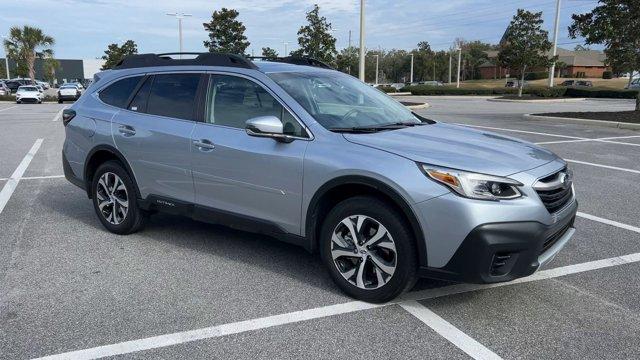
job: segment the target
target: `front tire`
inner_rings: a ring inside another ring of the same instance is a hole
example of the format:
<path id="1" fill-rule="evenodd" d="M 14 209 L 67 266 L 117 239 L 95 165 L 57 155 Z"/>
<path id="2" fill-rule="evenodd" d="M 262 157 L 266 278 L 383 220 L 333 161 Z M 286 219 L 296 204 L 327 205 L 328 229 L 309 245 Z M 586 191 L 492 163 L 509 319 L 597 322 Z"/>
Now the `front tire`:
<path id="1" fill-rule="evenodd" d="M 357 299 L 369 302 L 380 303 L 390 301 L 413 286 L 417 278 L 417 253 L 414 239 L 405 220 L 394 207 L 376 198 L 367 196 L 358 196 L 343 201 L 335 206 L 328 214 L 322 226 L 320 244 L 321 256 L 335 283 L 347 294 Z"/>
<path id="2" fill-rule="evenodd" d="M 93 178 L 91 189 L 94 208 L 99 219 L 105 228 L 111 232 L 122 235 L 130 234 L 142 229 L 147 219 L 148 213 L 138 207 L 136 191 L 132 178 L 119 162 L 115 161 L 107 161 L 98 167 Z"/>

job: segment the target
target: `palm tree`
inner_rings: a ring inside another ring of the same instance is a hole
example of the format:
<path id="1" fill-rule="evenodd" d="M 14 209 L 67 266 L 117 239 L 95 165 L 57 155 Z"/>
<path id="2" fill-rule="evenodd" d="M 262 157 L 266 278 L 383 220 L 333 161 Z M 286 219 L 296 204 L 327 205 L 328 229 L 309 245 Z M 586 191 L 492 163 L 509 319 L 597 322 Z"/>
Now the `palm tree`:
<path id="1" fill-rule="evenodd" d="M 9 37 L 3 42 L 8 51 L 8 55 L 19 62 L 23 62 L 27 65 L 29 77 L 33 80 L 35 79 L 35 58 L 42 57 L 52 53 L 50 46 L 54 45 L 55 41 L 51 36 L 45 35 L 41 29 L 25 25 L 21 28 L 15 27 L 10 28 Z"/>

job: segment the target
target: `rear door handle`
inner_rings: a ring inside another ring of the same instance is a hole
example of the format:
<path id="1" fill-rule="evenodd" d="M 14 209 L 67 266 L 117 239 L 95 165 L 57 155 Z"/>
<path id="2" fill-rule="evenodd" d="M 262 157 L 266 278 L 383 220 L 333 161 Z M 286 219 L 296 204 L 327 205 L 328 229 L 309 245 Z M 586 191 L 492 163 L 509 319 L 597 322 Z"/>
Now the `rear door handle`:
<path id="1" fill-rule="evenodd" d="M 136 132 L 134 128 L 130 126 L 126 125 L 120 125 L 118 131 L 125 136 L 132 136 L 136 134 Z"/>
<path id="2" fill-rule="evenodd" d="M 194 145 L 200 149 L 202 151 L 210 151 L 214 149 L 216 147 L 215 146 L 210 140 L 204 139 L 200 139 L 202 140 L 195 140 L 193 141 Z"/>

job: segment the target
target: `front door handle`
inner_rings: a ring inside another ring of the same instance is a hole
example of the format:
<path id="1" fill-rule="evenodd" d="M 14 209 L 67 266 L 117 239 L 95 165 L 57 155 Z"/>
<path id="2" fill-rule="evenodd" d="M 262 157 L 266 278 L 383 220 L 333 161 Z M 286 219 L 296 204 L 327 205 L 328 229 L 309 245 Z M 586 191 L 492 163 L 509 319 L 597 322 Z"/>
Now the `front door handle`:
<path id="1" fill-rule="evenodd" d="M 202 151 L 210 151 L 214 149 L 216 147 L 215 146 L 210 140 L 204 139 L 200 139 L 202 140 L 195 140 L 193 141 L 194 145 L 200 149 Z"/>
<path id="2" fill-rule="evenodd" d="M 120 133 L 124 135 L 125 136 L 132 136 L 136 134 L 136 132 L 134 128 L 130 126 L 126 125 L 120 125 L 118 129 Z"/>

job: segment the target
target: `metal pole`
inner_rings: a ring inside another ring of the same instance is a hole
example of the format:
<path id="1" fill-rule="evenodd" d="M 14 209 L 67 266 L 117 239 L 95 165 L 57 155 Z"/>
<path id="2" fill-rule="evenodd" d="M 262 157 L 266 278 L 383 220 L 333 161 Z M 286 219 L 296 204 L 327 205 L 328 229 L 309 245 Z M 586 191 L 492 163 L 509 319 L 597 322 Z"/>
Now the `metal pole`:
<path id="1" fill-rule="evenodd" d="M 436 60 L 434 56 L 433 71 L 433 79 L 435 82 L 436 78 Z"/>
<path id="2" fill-rule="evenodd" d="M 364 82 L 365 80 L 365 12 L 365 5 L 364 0 L 360 0 L 360 36 L 359 43 L 360 47 L 359 52 L 359 79 Z M 377 70 L 376 75 L 377 77 Z"/>
<path id="3" fill-rule="evenodd" d="M 375 55 L 376 59 L 376 64 L 375 81 L 375 85 L 378 85 L 378 76 L 379 68 L 379 55 Z"/>
<path id="4" fill-rule="evenodd" d="M 411 54 L 411 63 L 410 80 L 410 84 L 413 84 L 414 80 L 414 54 Z"/>
<path id="5" fill-rule="evenodd" d="M 351 47 L 352 43 L 352 31 L 350 30 L 349 29 L 348 45 L 349 49 Z"/>
<path id="6" fill-rule="evenodd" d="M 458 60 L 457 77 L 457 86 L 455 87 L 459 88 L 460 87 L 460 83 L 461 65 L 461 48 L 458 48 Z"/>
<path id="7" fill-rule="evenodd" d="M 449 85 L 451 83 L 452 75 L 452 54 L 450 49 L 449 54 L 449 68 L 448 77 L 448 81 Z"/>
<path id="8" fill-rule="evenodd" d="M 287 41 L 283 41 L 284 49 L 284 55 L 283 55 L 284 57 L 288 56 L 288 43 Z"/>
<path id="9" fill-rule="evenodd" d="M 182 31 L 182 18 L 179 17 L 178 19 L 179 35 L 179 50 L 181 54 L 183 52 L 183 48 Z M 180 53 L 179 58 L 182 59 L 182 54 L 181 55 Z"/>
<path id="10" fill-rule="evenodd" d="M 553 45 L 552 56 L 555 57 L 557 53 L 558 31 L 560 18 L 560 14 L 561 0 L 557 0 L 556 9 L 556 13 L 554 29 L 554 38 Z M 554 61 L 551 66 L 549 73 L 549 87 L 553 87 L 554 85 L 555 61 Z"/>
<path id="11" fill-rule="evenodd" d="M 178 21 L 179 44 L 179 49 L 180 55 L 179 53 L 179 58 L 182 59 L 183 46 L 182 25 L 182 20 L 183 18 L 193 16 L 190 14 L 179 13 L 175 12 L 177 13 L 166 13 L 167 16 L 171 16 L 175 17 Z"/>

